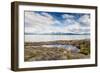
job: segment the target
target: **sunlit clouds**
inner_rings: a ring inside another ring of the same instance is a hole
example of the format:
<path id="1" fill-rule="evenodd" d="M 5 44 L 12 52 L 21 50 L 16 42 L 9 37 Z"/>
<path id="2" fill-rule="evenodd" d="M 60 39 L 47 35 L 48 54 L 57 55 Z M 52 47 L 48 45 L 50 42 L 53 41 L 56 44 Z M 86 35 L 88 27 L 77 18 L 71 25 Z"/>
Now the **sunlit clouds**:
<path id="1" fill-rule="evenodd" d="M 84 33 L 90 33 L 90 23 L 91 25 L 90 20 L 90 14 L 80 13 L 64 13 L 50 12 L 46 12 L 30 11 L 25 11 L 25 33 L 58 33 L 56 32 L 65 33 L 81 33 L 79 34 Z"/>

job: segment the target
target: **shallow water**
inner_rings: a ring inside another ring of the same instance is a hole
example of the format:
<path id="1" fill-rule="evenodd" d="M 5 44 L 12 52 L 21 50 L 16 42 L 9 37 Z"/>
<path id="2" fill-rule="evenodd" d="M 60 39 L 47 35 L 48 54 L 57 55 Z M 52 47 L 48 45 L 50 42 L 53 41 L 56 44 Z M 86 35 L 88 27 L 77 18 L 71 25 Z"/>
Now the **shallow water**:
<path id="1" fill-rule="evenodd" d="M 57 45 L 42 45 L 42 47 L 52 47 L 63 48 L 69 50 L 74 53 L 77 52 L 79 52 L 79 48 L 76 47 L 72 45 L 61 45 L 55 44 Z"/>

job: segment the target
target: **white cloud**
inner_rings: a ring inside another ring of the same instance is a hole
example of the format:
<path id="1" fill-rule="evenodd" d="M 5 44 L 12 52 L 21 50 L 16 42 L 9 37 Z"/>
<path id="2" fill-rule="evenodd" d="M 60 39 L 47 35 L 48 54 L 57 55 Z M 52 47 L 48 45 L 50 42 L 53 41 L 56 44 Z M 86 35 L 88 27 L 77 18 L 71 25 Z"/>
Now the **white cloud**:
<path id="1" fill-rule="evenodd" d="M 80 21 L 81 25 L 86 26 L 90 26 L 90 16 L 88 15 L 84 15 L 79 18 L 79 23 Z"/>
<path id="2" fill-rule="evenodd" d="M 41 12 L 41 15 L 40 13 L 32 12 L 25 12 L 25 32 L 30 33 L 44 33 L 59 32 L 68 32 L 79 33 L 83 33 L 87 31 L 85 30 L 88 30 L 87 33 L 91 32 L 89 31 L 90 29 L 90 19 L 89 15 L 84 15 L 80 17 L 77 21 L 74 19 L 74 15 L 64 14 L 61 16 L 64 18 L 63 22 L 59 21 L 56 19 L 51 15 L 45 12 Z M 54 26 L 56 27 L 52 26 L 55 24 L 63 25 L 66 27 L 60 27 Z"/>
<path id="3" fill-rule="evenodd" d="M 38 14 L 40 13 L 30 12 L 25 12 L 25 32 L 31 32 L 29 33 L 34 32 L 40 32 L 44 30 L 45 32 L 45 27 L 50 25 L 54 23 L 53 17 L 46 13 L 42 13 L 42 15 Z"/>
<path id="4" fill-rule="evenodd" d="M 62 17 L 66 19 L 73 19 L 75 17 L 73 15 L 65 14 L 64 13 Z"/>
<path id="5" fill-rule="evenodd" d="M 42 12 L 41 14 L 50 19 L 53 20 L 53 17 L 47 13 L 46 12 Z"/>
<path id="6" fill-rule="evenodd" d="M 74 16 L 70 15 L 66 14 L 68 15 L 64 15 L 64 18 L 66 16 L 65 20 L 66 19 L 64 22 L 65 25 L 67 25 L 67 29 L 68 28 L 70 32 L 77 33 L 89 33 L 90 31 L 90 19 L 89 15 L 82 15 L 79 19 L 75 20 Z"/>
<path id="7" fill-rule="evenodd" d="M 25 23 L 29 23 L 27 24 L 33 26 L 38 26 L 39 25 L 40 26 L 44 24 L 45 26 L 45 24 L 48 25 L 52 24 L 53 23 L 53 19 L 49 16 L 48 17 L 46 13 L 44 16 L 43 16 L 38 13 L 32 12 L 25 12 Z"/>

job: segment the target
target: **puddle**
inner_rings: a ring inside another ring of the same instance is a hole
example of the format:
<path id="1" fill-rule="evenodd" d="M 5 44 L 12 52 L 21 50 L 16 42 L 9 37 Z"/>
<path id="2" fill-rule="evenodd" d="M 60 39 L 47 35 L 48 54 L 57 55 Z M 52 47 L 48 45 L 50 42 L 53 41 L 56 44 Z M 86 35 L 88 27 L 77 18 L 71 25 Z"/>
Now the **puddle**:
<path id="1" fill-rule="evenodd" d="M 55 44 L 57 45 L 42 45 L 42 47 L 57 47 L 58 49 L 61 48 L 67 49 L 74 53 L 77 52 L 79 52 L 79 48 L 76 47 L 72 45 L 61 45 Z"/>

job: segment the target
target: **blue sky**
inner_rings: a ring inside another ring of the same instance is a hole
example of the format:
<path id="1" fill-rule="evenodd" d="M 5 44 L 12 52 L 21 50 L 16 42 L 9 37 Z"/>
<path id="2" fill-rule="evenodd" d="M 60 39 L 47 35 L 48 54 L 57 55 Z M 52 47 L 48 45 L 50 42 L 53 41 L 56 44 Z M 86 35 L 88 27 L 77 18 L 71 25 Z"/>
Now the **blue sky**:
<path id="1" fill-rule="evenodd" d="M 90 33 L 90 14 L 82 13 L 71 13 L 55 12 L 51 12 L 35 11 L 25 11 L 25 33 L 50 33 L 54 32 L 52 33 L 56 32 L 55 33 L 59 32 L 64 33 L 81 33 L 79 34 L 84 33 Z"/>

